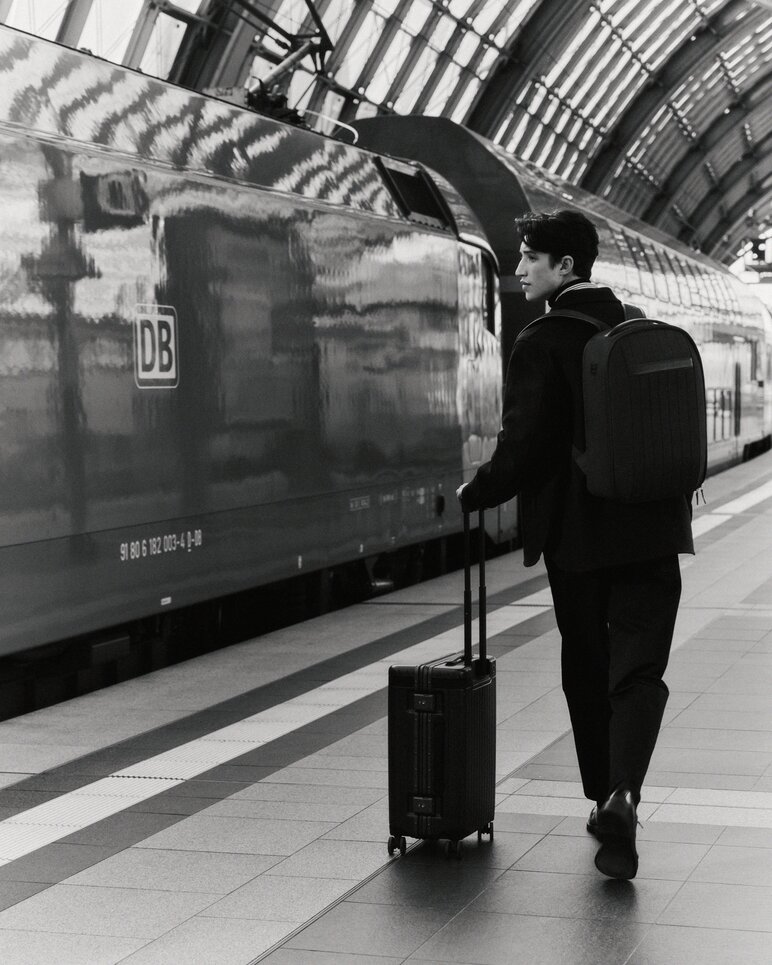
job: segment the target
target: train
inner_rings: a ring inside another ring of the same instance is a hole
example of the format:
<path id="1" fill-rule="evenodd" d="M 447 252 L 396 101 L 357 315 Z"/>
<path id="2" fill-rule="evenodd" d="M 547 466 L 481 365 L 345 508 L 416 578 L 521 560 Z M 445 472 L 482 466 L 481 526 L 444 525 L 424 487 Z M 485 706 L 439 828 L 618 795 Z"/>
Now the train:
<path id="1" fill-rule="evenodd" d="M 502 372 L 513 338 L 528 318 L 513 273 L 512 210 L 577 205 L 600 223 L 603 251 L 596 274 L 653 315 L 686 324 L 700 344 L 708 374 L 712 469 L 770 444 L 770 328 L 763 310 L 723 268 L 635 224 L 458 127 L 439 143 L 433 119 L 409 119 L 410 137 L 362 121 L 358 144 L 324 136 L 9 28 L 0 27 L 0 199 L 0 572 L 0 657 L 101 635 L 249 590 L 354 565 L 372 568 L 387 554 L 441 543 L 462 529 L 454 488 L 491 455 L 500 423 Z M 465 138 L 497 171 L 483 189 L 452 157 Z M 505 545 L 517 535 L 515 500 L 489 515 L 489 537 Z"/>
<path id="2" fill-rule="evenodd" d="M 501 401 L 495 257 L 472 211 L 451 185 L 418 165 L 389 159 L 7 28 L 0 30 L 0 188 L 3 206 L 0 241 L 0 656 L 81 636 L 302 575 L 325 571 L 438 539 L 461 526 L 454 489 L 494 445 Z"/>

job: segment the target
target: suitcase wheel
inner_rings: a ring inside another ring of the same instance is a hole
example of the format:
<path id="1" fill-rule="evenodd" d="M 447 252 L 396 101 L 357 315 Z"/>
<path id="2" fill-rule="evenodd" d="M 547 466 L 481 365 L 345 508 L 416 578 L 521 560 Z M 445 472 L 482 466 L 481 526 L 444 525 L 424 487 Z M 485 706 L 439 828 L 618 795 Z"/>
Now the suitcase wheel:
<path id="1" fill-rule="evenodd" d="M 404 856 L 406 852 L 406 840 L 404 836 L 402 836 L 398 839 L 393 835 L 389 837 L 387 844 L 387 848 L 389 856 L 393 855 L 395 850 L 399 849 L 401 855 Z"/>
<path id="2" fill-rule="evenodd" d="M 452 856 L 461 861 L 462 856 L 463 844 L 462 840 L 453 841 L 449 840 L 445 842 L 445 854 L 448 858 Z"/>
<path id="3" fill-rule="evenodd" d="M 493 841 L 494 835 L 493 822 L 491 822 L 485 827 L 478 830 L 478 842 L 479 844 L 482 840 L 483 835 L 489 835 L 491 841 Z"/>

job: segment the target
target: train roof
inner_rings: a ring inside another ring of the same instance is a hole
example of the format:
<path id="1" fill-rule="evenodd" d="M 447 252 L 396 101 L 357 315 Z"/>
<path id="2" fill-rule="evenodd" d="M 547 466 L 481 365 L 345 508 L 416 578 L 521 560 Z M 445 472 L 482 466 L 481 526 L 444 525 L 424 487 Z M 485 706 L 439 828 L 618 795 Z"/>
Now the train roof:
<path id="1" fill-rule="evenodd" d="M 225 180 L 392 219 L 409 220 L 427 228 L 445 230 L 489 249 L 483 229 L 456 189 L 442 178 L 435 178 L 420 165 L 410 164 L 429 214 L 407 210 L 400 190 L 373 152 L 175 85 L 79 51 L 0 25 L 0 62 L 4 96 L 0 100 L 0 131 L 33 133 L 50 142 L 76 144 L 94 154 L 107 153 L 205 179 Z"/>
<path id="2" fill-rule="evenodd" d="M 447 118 L 412 115 L 384 115 L 353 122 L 363 144 L 374 150 L 406 157 L 433 165 L 456 185 L 481 219 L 485 230 L 502 264 L 513 247 L 512 223 L 523 211 L 538 208 L 533 202 L 532 195 L 546 192 L 565 202 L 566 207 L 576 207 L 591 215 L 634 232 L 709 268 L 736 277 L 723 265 L 696 251 L 602 199 L 510 153 L 500 146 Z"/>

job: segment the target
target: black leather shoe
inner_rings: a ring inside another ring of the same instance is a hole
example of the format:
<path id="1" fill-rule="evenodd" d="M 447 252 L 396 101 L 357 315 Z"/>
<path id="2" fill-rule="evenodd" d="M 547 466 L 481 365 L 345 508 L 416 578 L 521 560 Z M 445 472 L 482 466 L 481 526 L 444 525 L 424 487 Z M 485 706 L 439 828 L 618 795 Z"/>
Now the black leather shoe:
<path id="1" fill-rule="evenodd" d="M 637 818 L 636 805 L 630 790 L 619 789 L 613 792 L 610 796 L 597 810 L 597 836 L 602 843 L 595 857 L 595 864 L 599 871 L 609 877 L 619 879 L 631 879 L 635 877 L 638 867 L 638 856 L 635 845 Z"/>
<path id="2" fill-rule="evenodd" d="M 593 806 L 586 824 L 586 830 L 595 837 L 599 839 L 598 818 L 597 819 L 598 806 Z"/>

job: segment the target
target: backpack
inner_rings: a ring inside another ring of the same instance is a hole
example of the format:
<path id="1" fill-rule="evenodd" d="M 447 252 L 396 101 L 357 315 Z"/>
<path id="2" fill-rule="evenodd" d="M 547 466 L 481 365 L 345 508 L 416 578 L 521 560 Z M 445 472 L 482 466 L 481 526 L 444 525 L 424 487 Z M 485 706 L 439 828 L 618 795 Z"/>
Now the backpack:
<path id="1" fill-rule="evenodd" d="M 585 444 L 584 452 L 574 446 L 574 458 L 585 475 L 588 491 L 594 496 L 629 503 L 639 503 L 691 494 L 700 488 L 707 470 L 707 426 L 704 376 L 700 354 L 692 338 L 682 328 L 649 318 L 630 318 L 612 327 L 580 312 L 565 310 L 554 313 L 583 320 L 597 329 L 584 348 L 582 382 L 584 406 Z"/>

